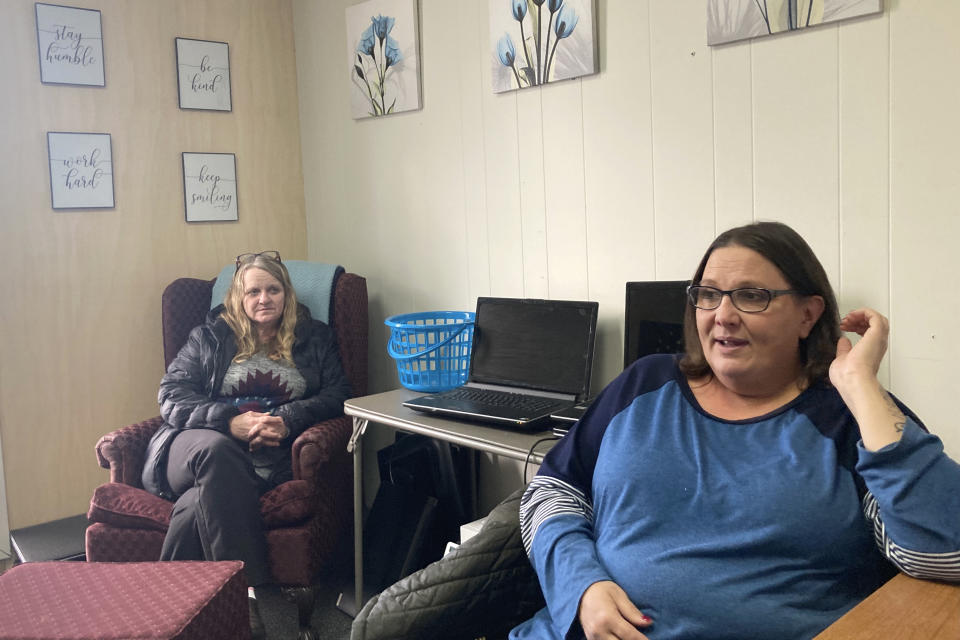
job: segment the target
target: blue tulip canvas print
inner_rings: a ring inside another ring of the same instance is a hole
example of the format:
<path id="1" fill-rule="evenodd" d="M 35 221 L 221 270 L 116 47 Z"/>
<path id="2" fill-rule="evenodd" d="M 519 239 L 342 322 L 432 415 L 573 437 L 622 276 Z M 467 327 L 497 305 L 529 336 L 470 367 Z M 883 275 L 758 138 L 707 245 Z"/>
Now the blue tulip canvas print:
<path id="1" fill-rule="evenodd" d="M 783 32 L 793 31 L 839 20 L 861 16 L 882 11 L 882 0 L 707 0 L 707 28 L 708 44 L 713 45 Z"/>
<path id="2" fill-rule="evenodd" d="M 348 59 L 350 79 L 351 112 L 354 118 L 379 117 L 421 108 L 420 97 L 416 0 L 369 0 L 346 8 Z"/>
<path id="3" fill-rule="evenodd" d="M 598 72 L 595 21 L 594 0 L 490 0 L 490 21 L 492 84 L 495 92 L 500 92 L 542 85 Z"/>

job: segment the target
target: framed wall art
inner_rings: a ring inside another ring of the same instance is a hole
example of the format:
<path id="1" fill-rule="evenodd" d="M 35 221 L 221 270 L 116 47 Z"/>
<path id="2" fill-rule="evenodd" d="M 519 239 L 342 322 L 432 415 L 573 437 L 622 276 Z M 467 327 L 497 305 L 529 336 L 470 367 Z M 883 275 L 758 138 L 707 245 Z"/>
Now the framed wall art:
<path id="1" fill-rule="evenodd" d="M 186 222 L 238 221 L 236 164 L 235 155 L 231 153 L 204 153 L 182 152 L 182 159 Z"/>
<path id="2" fill-rule="evenodd" d="M 52 209 L 82 209 L 111 208 L 115 207 L 114 198 L 111 134 L 94 133 L 48 132 L 47 137 Z"/>
<path id="3" fill-rule="evenodd" d="M 416 0 L 369 0 L 346 8 L 348 61 L 351 85 L 350 91 L 351 111 L 355 119 L 382 116 L 421 108 L 419 65 L 417 9 Z"/>
<path id="4" fill-rule="evenodd" d="M 103 47 L 100 11 L 40 3 L 35 3 L 36 23 L 41 82 L 45 84 L 61 84 L 105 87 Z"/>
<path id="5" fill-rule="evenodd" d="M 595 0 L 489 0 L 490 45 L 493 90 L 497 93 L 540 85 L 597 73 L 599 69 L 597 50 Z"/>
<path id="6" fill-rule="evenodd" d="M 222 42 L 206 41 L 177 37 L 175 42 L 178 76 L 178 85 L 179 107 L 185 109 L 232 111 L 229 52 L 229 44 Z"/>
<path id="7" fill-rule="evenodd" d="M 882 0 L 707 0 L 707 29 L 708 45 L 714 45 L 783 32 L 793 31 L 845 19 L 882 12 Z"/>

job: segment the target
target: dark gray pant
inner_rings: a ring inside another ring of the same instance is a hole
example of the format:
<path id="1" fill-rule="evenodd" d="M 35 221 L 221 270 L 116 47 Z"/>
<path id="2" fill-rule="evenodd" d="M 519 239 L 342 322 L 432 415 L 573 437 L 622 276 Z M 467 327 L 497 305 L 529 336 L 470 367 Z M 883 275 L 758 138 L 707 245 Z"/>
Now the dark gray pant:
<path id="1" fill-rule="evenodd" d="M 252 587 L 269 581 L 266 544 L 259 509 L 260 486 L 249 456 L 243 444 L 229 436 L 211 429 L 190 429 L 181 431 L 174 437 L 168 453 L 166 475 L 170 487 L 179 497 L 174 507 L 162 550 L 161 560 L 240 560 L 244 562 L 248 582 Z"/>

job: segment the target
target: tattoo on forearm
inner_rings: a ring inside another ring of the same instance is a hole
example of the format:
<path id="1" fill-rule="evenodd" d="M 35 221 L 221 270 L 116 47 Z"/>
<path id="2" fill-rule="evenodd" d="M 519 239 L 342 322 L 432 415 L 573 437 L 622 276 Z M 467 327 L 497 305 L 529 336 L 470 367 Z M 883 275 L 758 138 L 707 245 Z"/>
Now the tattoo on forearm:
<path id="1" fill-rule="evenodd" d="M 893 400 L 889 394 L 885 392 L 884 395 L 888 408 L 889 414 L 895 419 L 894 427 L 897 433 L 902 433 L 906 422 L 906 417 Z"/>

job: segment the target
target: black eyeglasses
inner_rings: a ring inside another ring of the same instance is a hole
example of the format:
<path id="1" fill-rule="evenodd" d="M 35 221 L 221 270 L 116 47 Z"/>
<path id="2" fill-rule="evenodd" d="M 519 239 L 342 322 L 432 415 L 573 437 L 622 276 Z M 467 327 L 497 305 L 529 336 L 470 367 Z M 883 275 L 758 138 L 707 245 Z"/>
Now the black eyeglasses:
<path id="1" fill-rule="evenodd" d="M 242 264 L 249 262 L 261 256 L 265 258 L 274 260 L 281 263 L 281 257 L 278 251 L 274 250 L 268 250 L 256 253 L 247 253 L 241 254 L 236 257 L 236 270 L 239 270 Z"/>
<path id="2" fill-rule="evenodd" d="M 741 311 L 748 313 L 758 313 L 766 310 L 773 299 L 780 296 L 800 293 L 795 290 L 771 290 L 764 288 L 749 287 L 730 290 L 722 290 L 714 287 L 701 285 L 692 285 L 687 288 L 687 293 L 690 304 L 699 309 L 712 310 L 719 308 L 724 295 L 729 295 L 734 306 Z"/>

